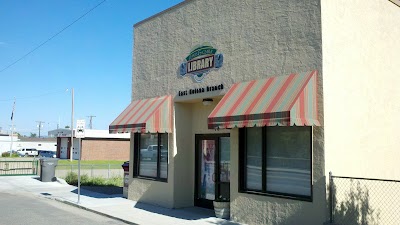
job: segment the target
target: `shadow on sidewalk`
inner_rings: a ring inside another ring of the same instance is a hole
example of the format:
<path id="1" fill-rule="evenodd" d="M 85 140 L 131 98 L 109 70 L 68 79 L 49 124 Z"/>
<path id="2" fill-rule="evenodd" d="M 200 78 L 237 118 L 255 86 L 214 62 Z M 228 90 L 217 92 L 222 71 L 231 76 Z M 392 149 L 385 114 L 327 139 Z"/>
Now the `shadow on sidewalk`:
<path id="1" fill-rule="evenodd" d="M 202 208 L 196 207 L 190 207 L 178 209 L 171 209 L 153 205 L 144 203 L 136 203 L 134 207 L 140 209 L 159 214 L 171 217 L 188 220 L 196 220 L 203 219 L 215 216 L 214 211 L 209 209 Z"/>
<path id="2" fill-rule="evenodd" d="M 196 207 L 189 207 L 177 209 L 171 209 L 144 203 L 135 203 L 137 204 L 133 207 L 140 209 L 145 210 L 150 212 L 180 219 L 188 220 L 188 221 L 192 220 L 196 220 L 205 219 L 212 217 L 215 217 L 214 210 L 204 208 Z M 239 225 L 241 224 L 237 223 L 227 220 L 222 220 L 221 218 L 221 221 L 215 222 L 209 222 L 210 224 L 227 225 Z"/>
<path id="3" fill-rule="evenodd" d="M 118 198 L 123 197 L 123 189 L 122 187 L 110 186 L 81 186 L 81 195 L 82 195 L 95 198 Z M 77 194 L 78 193 L 78 189 L 77 188 L 70 192 Z"/>

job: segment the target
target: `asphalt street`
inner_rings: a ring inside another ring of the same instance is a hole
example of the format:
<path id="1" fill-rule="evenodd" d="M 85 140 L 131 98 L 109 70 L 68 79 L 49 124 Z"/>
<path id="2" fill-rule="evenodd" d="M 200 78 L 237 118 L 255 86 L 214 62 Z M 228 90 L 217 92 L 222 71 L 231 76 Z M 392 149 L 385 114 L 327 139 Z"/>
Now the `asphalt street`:
<path id="1" fill-rule="evenodd" d="M 75 207 L 53 200 L 39 197 L 21 193 L 15 194 L 0 193 L 0 225 L 25 225 L 29 224 L 36 225 L 52 225 L 56 224 L 69 225 L 121 225 L 125 223 Z"/>
<path id="2" fill-rule="evenodd" d="M 61 225 L 78 224 L 94 224 L 98 225 L 107 224 L 123 224 L 122 221 L 129 224 L 152 225 L 208 225 L 212 224 L 235 225 L 240 225 L 227 220 L 216 218 L 213 210 L 195 207 L 190 207 L 178 209 L 171 209 L 134 201 L 122 197 L 121 189 L 119 194 L 107 193 L 97 189 L 91 189 L 87 190 L 83 186 L 81 190 L 80 203 L 77 203 L 78 197 L 76 187 L 67 184 L 64 180 L 60 179 L 54 182 L 41 182 L 38 176 L 0 176 L 0 225 L 31 225 L 42 224 L 46 225 L 51 224 Z"/>

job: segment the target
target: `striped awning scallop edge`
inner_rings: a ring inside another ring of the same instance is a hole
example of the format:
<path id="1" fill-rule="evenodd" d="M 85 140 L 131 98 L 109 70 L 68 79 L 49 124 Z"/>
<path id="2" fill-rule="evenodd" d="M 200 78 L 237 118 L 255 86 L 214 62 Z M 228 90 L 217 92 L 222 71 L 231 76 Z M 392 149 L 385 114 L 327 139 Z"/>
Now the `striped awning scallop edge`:
<path id="1" fill-rule="evenodd" d="M 164 132 L 171 133 L 172 131 L 172 95 L 134 101 L 109 125 L 109 133 L 124 133 L 128 132 L 153 133 L 166 133 Z"/>
<path id="2" fill-rule="evenodd" d="M 296 74 L 292 74 L 288 76 L 277 76 L 264 79 L 234 84 L 224 96 L 208 117 L 208 129 L 243 127 L 280 126 L 320 126 L 318 119 L 317 92 L 317 76 L 318 72 L 315 70 L 310 72 Z"/>

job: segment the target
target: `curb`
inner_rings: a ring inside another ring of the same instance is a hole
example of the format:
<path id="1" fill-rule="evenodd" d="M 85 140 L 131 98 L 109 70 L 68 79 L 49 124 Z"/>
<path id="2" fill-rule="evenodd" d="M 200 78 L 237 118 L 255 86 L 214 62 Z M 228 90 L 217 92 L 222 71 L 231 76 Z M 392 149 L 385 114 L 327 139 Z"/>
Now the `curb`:
<path id="1" fill-rule="evenodd" d="M 71 202 L 64 200 L 56 198 L 50 198 L 48 199 L 53 199 L 59 202 L 85 210 L 91 212 L 113 219 L 123 222 L 127 224 L 136 225 L 140 225 L 117 217 L 109 215 L 109 214 L 104 213 L 88 208 Z"/>

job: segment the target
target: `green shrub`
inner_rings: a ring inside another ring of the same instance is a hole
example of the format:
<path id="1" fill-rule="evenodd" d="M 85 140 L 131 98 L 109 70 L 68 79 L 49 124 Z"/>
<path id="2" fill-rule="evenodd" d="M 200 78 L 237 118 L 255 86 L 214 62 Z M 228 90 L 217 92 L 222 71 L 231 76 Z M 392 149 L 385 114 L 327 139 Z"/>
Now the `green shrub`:
<path id="1" fill-rule="evenodd" d="M 77 185 L 78 183 L 78 175 L 76 173 L 72 172 L 68 172 L 67 177 L 66 175 L 65 180 L 68 184 L 73 185 Z"/>
<path id="2" fill-rule="evenodd" d="M 105 182 L 106 183 L 104 178 L 100 177 L 94 177 L 92 178 L 88 181 L 86 185 L 89 186 L 105 186 Z"/>
<path id="3" fill-rule="evenodd" d="M 81 174 L 81 178 L 80 181 L 81 179 L 81 184 L 84 183 L 86 183 L 90 181 L 90 179 L 88 175 L 87 174 L 83 174 L 82 176 Z"/>
<path id="4" fill-rule="evenodd" d="M 2 157 L 10 157 L 10 153 L 8 152 L 3 152 L 2 155 Z M 16 153 L 12 153 L 11 157 L 18 157 L 20 156 Z"/>
<path id="5" fill-rule="evenodd" d="M 107 185 L 116 186 L 122 187 L 123 185 L 123 177 L 119 177 L 115 176 L 117 177 L 113 177 L 107 180 Z"/>
<path id="6" fill-rule="evenodd" d="M 93 177 L 91 178 L 86 174 L 82 175 L 81 176 L 81 186 L 116 186 L 121 187 L 123 184 L 123 178 L 121 177 L 113 177 L 109 179 L 107 179 L 100 177 Z M 77 173 L 73 172 L 68 172 L 67 177 L 66 175 L 65 180 L 68 184 L 76 186 L 78 185 L 78 177 Z"/>

